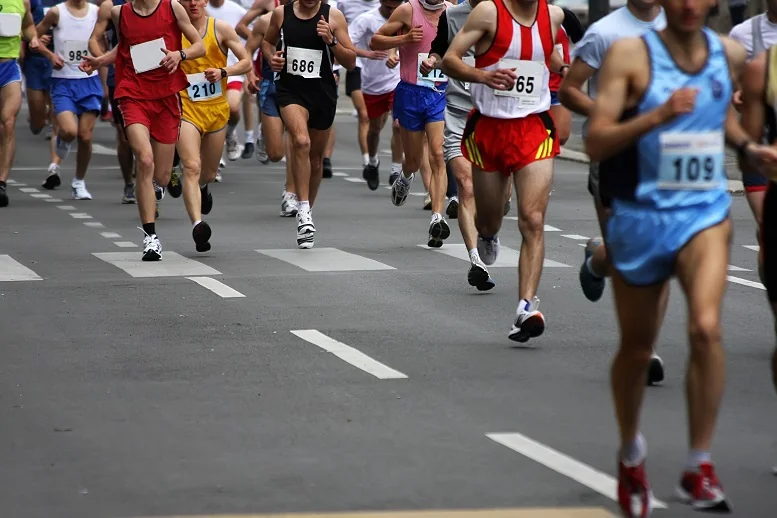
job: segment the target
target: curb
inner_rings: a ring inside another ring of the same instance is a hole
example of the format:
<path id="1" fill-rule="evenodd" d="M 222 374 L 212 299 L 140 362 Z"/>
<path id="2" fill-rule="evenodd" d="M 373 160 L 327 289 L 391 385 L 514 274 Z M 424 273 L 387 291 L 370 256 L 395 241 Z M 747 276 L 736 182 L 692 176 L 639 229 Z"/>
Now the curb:
<path id="1" fill-rule="evenodd" d="M 590 160 L 586 153 L 562 147 L 561 152 L 557 157 L 557 159 L 578 163 L 582 163 L 589 164 Z M 728 192 L 734 194 L 744 194 L 744 189 L 743 182 L 740 180 L 728 180 Z"/>

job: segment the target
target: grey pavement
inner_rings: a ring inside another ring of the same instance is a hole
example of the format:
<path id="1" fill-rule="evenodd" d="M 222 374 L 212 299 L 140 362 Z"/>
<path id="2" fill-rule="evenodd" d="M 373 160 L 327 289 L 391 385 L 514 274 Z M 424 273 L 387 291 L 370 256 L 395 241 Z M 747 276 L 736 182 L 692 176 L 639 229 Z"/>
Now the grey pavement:
<path id="1" fill-rule="evenodd" d="M 459 516 L 450 510 L 514 509 L 477 516 L 612 517 L 617 438 L 607 376 L 618 337 L 610 291 L 595 305 L 582 297 L 577 278 L 584 240 L 598 233 L 583 164 L 559 160 L 546 225 L 546 266 L 538 295 L 548 324 L 545 335 L 518 349 L 506 338 L 517 303 L 515 256 L 504 250 L 504 266 L 491 269 L 498 286 L 489 293 L 475 293 L 466 282 L 468 263 L 457 229 L 439 252 L 424 247 L 430 213 L 422 211 L 421 182 L 404 208 L 392 207 L 385 185 L 373 193 L 362 183 L 354 118 L 340 114 L 334 165 L 338 176 L 325 181 L 313 213 L 318 232 L 314 250 L 296 251 L 294 219 L 279 218 L 283 165 L 263 166 L 253 159 L 228 163 L 222 184 L 213 185 L 212 252 L 197 255 L 181 199 L 164 198 L 157 227 L 166 254 L 161 264 L 142 263 L 136 207 L 120 205 L 122 182 L 111 151 L 113 132 L 101 122 L 96 137 L 101 149 L 86 180 L 94 201 L 69 200 L 74 157 L 67 159 L 60 190 L 44 193 L 39 187 L 48 164 L 43 137 L 33 137 L 21 121 L 10 207 L 0 210 L 0 423 L 0 515 L 4 517 L 109 517 L 447 509 L 437 516 Z M 739 517 L 772 517 L 777 500 L 772 465 L 777 463 L 777 402 L 769 378 L 769 359 L 775 340 L 772 319 L 756 270 L 754 223 L 743 197 L 735 197 L 731 276 L 723 316 L 729 380 L 714 450 L 720 476 Z M 657 498 L 667 506 L 654 516 L 696 517 L 671 497 L 687 453 L 683 380 L 687 350 L 685 304 L 676 284 L 658 347 L 666 365 L 666 383 L 647 391 L 642 426 L 649 445 L 648 467 Z M 517 250 L 520 242 L 513 208 L 501 233 L 504 246 Z M 383 153 L 382 178 L 386 179 L 390 157 Z M 565 508 L 561 511 L 518 511 L 531 508 Z"/>

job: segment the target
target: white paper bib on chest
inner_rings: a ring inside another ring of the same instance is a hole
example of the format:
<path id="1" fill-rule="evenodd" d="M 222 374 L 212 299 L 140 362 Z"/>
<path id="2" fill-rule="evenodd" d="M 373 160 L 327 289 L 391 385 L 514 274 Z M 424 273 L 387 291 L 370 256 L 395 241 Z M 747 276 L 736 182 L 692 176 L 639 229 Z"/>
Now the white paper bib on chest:
<path id="1" fill-rule="evenodd" d="M 159 38 L 154 40 L 131 46 L 130 53 L 135 71 L 139 74 L 145 72 L 156 69 L 161 67 L 160 62 L 164 59 L 165 55 L 160 49 L 166 49 L 164 38 Z"/>
<path id="2" fill-rule="evenodd" d="M 515 69 L 515 73 L 517 78 L 512 88 L 507 90 L 495 90 L 494 95 L 500 96 L 512 97 L 518 99 L 519 106 L 523 108 L 530 108 L 535 107 L 539 104 L 542 91 L 545 66 L 543 62 L 509 59 L 503 59 L 498 65 L 500 69 Z"/>
<path id="3" fill-rule="evenodd" d="M 320 78 L 320 72 L 323 56 L 323 52 L 320 50 L 292 47 L 286 48 L 286 72 L 290 74 L 299 76 L 308 79 L 315 79 Z"/>
<path id="4" fill-rule="evenodd" d="M 716 188 L 720 186 L 724 172 L 725 152 L 724 135 L 722 131 L 714 131 L 702 133 L 663 133 L 659 135 L 660 157 L 658 176 L 658 187 L 662 189 L 675 190 L 707 190 Z"/>
<path id="5" fill-rule="evenodd" d="M 89 55 L 88 48 L 88 40 L 64 40 L 64 54 L 63 59 L 66 63 L 73 64 L 79 64 Z"/>
<path id="6" fill-rule="evenodd" d="M 190 100 L 197 102 L 203 101 L 219 97 L 223 95 L 222 87 L 222 83 L 220 80 L 214 83 L 209 82 L 206 78 L 204 72 L 202 73 L 190 74 L 186 75 L 190 85 L 187 89 L 188 96 Z"/>
<path id="7" fill-rule="evenodd" d="M 15 37 L 21 35 L 22 17 L 17 13 L 0 13 L 0 37 Z"/>
<path id="8" fill-rule="evenodd" d="M 421 65 L 424 60 L 428 59 L 428 53 L 419 53 L 417 61 L 417 83 L 419 86 L 423 86 L 431 88 L 435 88 L 435 83 L 444 83 L 448 82 L 448 77 L 443 73 L 441 69 L 436 68 L 431 70 L 428 74 L 423 74 L 421 71 Z"/>
<path id="9" fill-rule="evenodd" d="M 469 66 L 474 67 L 475 65 L 475 58 L 472 56 L 462 57 L 463 62 Z M 464 88 L 466 91 L 470 91 L 470 83 L 468 82 L 464 82 Z"/>

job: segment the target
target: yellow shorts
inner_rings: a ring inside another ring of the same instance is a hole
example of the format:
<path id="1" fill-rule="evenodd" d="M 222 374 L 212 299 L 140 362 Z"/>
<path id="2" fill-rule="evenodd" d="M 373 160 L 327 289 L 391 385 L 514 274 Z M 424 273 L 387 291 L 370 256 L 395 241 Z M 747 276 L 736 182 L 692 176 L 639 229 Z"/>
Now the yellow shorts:
<path id="1" fill-rule="evenodd" d="M 230 113 L 229 106 L 226 100 L 218 103 L 210 103 L 194 102 L 186 98 L 182 98 L 182 108 L 183 106 L 182 120 L 195 126 L 202 135 L 219 131 L 226 127 Z"/>

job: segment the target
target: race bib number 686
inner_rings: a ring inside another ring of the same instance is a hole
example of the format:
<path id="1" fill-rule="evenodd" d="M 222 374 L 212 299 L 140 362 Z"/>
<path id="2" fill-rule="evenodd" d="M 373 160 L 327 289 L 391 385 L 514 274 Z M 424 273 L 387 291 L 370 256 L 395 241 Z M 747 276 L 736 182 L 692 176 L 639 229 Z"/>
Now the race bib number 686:
<path id="1" fill-rule="evenodd" d="M 316 50 L 293 47 L 288 47 L 286 51 L 286 73 L 296 75 L 308 79 L 320 78 L 320 72 L 323 54 L 321 50 Z"/>

